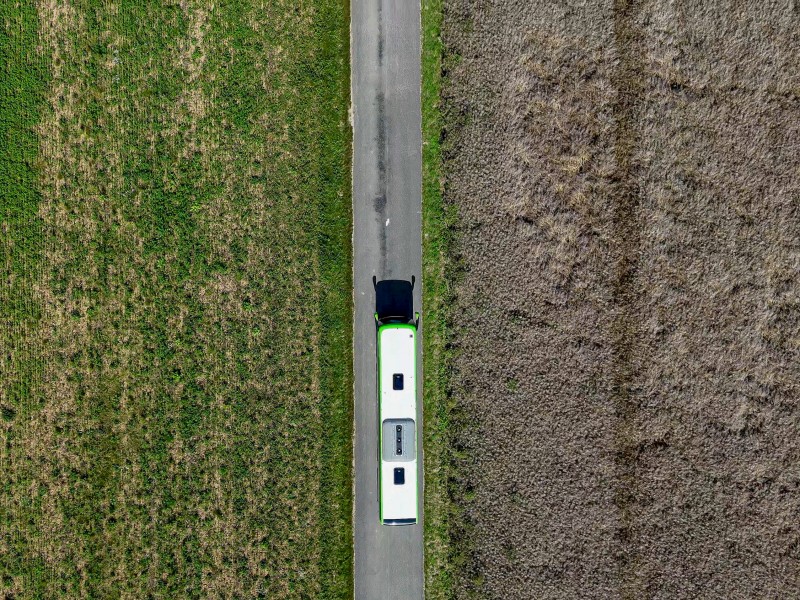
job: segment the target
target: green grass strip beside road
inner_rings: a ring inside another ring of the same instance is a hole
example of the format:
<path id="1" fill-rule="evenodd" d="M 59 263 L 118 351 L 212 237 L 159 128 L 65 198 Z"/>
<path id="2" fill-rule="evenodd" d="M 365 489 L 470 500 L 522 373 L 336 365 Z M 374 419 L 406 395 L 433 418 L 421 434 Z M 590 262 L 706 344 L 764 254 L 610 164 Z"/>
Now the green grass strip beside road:
<path id="1" fill-rule="evenodd" d="M 448 282 L 450 248 L 453 216 L 443 203 L 442 193 L 440 136 L 442 129 L 440 105 L 442 52 L 441 36 L 442 0 L 422 0 L 422 170 L 423 304 L 424 308 L 423 329 L 424 380 L 425 516 L 424 544 L 425 548 L 425 587 L 427 600 L 439 600 L 452 597 L 453 568 L 449 539 L 449 526 L 452 510 L 448 494 L 448 482 L 450 465 L 448 419 L 450 410 L 447 392 L 447 308 L 451 294 Z"/>
<path id="2" fill-rule="evenodd" d="M 317 176 L 321 195 L 319 226 L 322 336 L 321 347 L 321 411 L 329 428 L 329 439 L 322 453 L 321 495 L 325 502 L 321 507 L 322 598 L 350 598 L 353 588 L 352 478 L 353 474 L 353 368 L 352 341 L 353 323 L 351 158 L 352 131 L 346 119 L 350 103 L 349 24 L 349 0 L 336 0 L 329 3 L 320 3 L 316 35 L 320 42 L 321 50 L 313 77 L 320 88 L 320 131 Z"/>

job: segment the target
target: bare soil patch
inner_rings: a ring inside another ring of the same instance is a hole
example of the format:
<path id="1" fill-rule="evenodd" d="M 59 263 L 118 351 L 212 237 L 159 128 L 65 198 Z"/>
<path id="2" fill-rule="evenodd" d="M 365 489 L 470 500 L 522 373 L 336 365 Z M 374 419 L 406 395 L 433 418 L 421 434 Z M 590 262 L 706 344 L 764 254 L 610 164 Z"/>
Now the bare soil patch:
<path id="1" fill-rule="evenodd" d="M 450 258 L 455 303 L 449 312 L 452 369 L 449 435 L 453 472 L 450 495 L 457 509 L 450 519 L 450 555 L 458 572 L 448 584 L 455 598 L 787 598 L 800 594 L 800 311 L 800 85 L 798 15 L 790 3 L 565 2 L 445 0 L 443 8 L 443 200 L 456 213 L 457 231 Z"/>

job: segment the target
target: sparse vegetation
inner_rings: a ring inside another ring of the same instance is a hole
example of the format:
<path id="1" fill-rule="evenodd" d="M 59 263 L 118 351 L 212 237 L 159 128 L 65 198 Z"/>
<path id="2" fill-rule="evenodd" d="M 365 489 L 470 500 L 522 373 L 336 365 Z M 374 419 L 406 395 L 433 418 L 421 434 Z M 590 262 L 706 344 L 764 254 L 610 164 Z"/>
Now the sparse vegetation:
<path id="1" fill-rule="evenodd" d="M 800 594 L 800 442 L 800 278 L 800 97 L 798 17 L 791 4 L 773 3 L 562 2 L 443 0 L 442 205 L 429 172 L 426 181 L 426 468 L 427 588 L 437 598 L 789 598 Z M 428 54 L 424 86 L 428 90 L 439 81 Z M 436 116 L 425 112 L 426 141 L 433 141 Z M 441 227 L 449 210 L 456 210 L 453 233 Z M 440 308 L 453 294 L 449 320 Z M 449 502 L 443 498 L 442 482 L 450 478 Z M 437 164 L 430 145 L 425 164 Z"/>
<path id="2" fill-rule="evenodd" d="M 0 587 L 5 597 L 165 597 L 343 598 L 351 595 L 351 304 L 347 4 L 338 0 L 295 2 L 65 2 L 3 4 L 2 152 L 2 266 L 0 356 L 3 487 L 0 496 Z"/>

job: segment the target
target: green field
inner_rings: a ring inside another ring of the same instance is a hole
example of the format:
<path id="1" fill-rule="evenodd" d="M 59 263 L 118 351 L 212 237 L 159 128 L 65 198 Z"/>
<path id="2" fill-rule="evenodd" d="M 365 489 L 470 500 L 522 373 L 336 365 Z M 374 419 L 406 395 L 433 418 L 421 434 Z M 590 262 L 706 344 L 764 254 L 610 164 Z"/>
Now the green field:
<path id="1" fill-rule="evenodd" d="M 201 2 L 79 1 L 70 4 L 46 0 L 37 4 L 4 3 L 1 9 L 0 54 L 4 67 L 0 88 L 0 205 L 3 284 L 0 288 L 0 472 L 0 589 L 5 597 L 181 598 L 185 597 L 342 598 L 352 593 L 351 502 L 351 281 L 348 92 L 348 8 L 342 0 Z"/>

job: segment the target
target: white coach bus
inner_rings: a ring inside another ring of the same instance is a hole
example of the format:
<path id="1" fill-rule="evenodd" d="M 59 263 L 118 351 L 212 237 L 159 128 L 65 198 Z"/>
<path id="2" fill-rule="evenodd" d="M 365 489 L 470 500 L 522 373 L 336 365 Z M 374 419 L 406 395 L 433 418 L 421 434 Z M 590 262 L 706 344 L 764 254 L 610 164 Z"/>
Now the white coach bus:
<path id="1" fill-rule="evenodd" d="M 379 417 L 379 468 L 380 520 L 385 525 L 406 525 L 418 523 L 418 511 L 417 426 L 416 337 L 418 314 L 413 314 L 413 282 L 398 280 L 376 281 L 377 363 L 377 378 Z"/>

